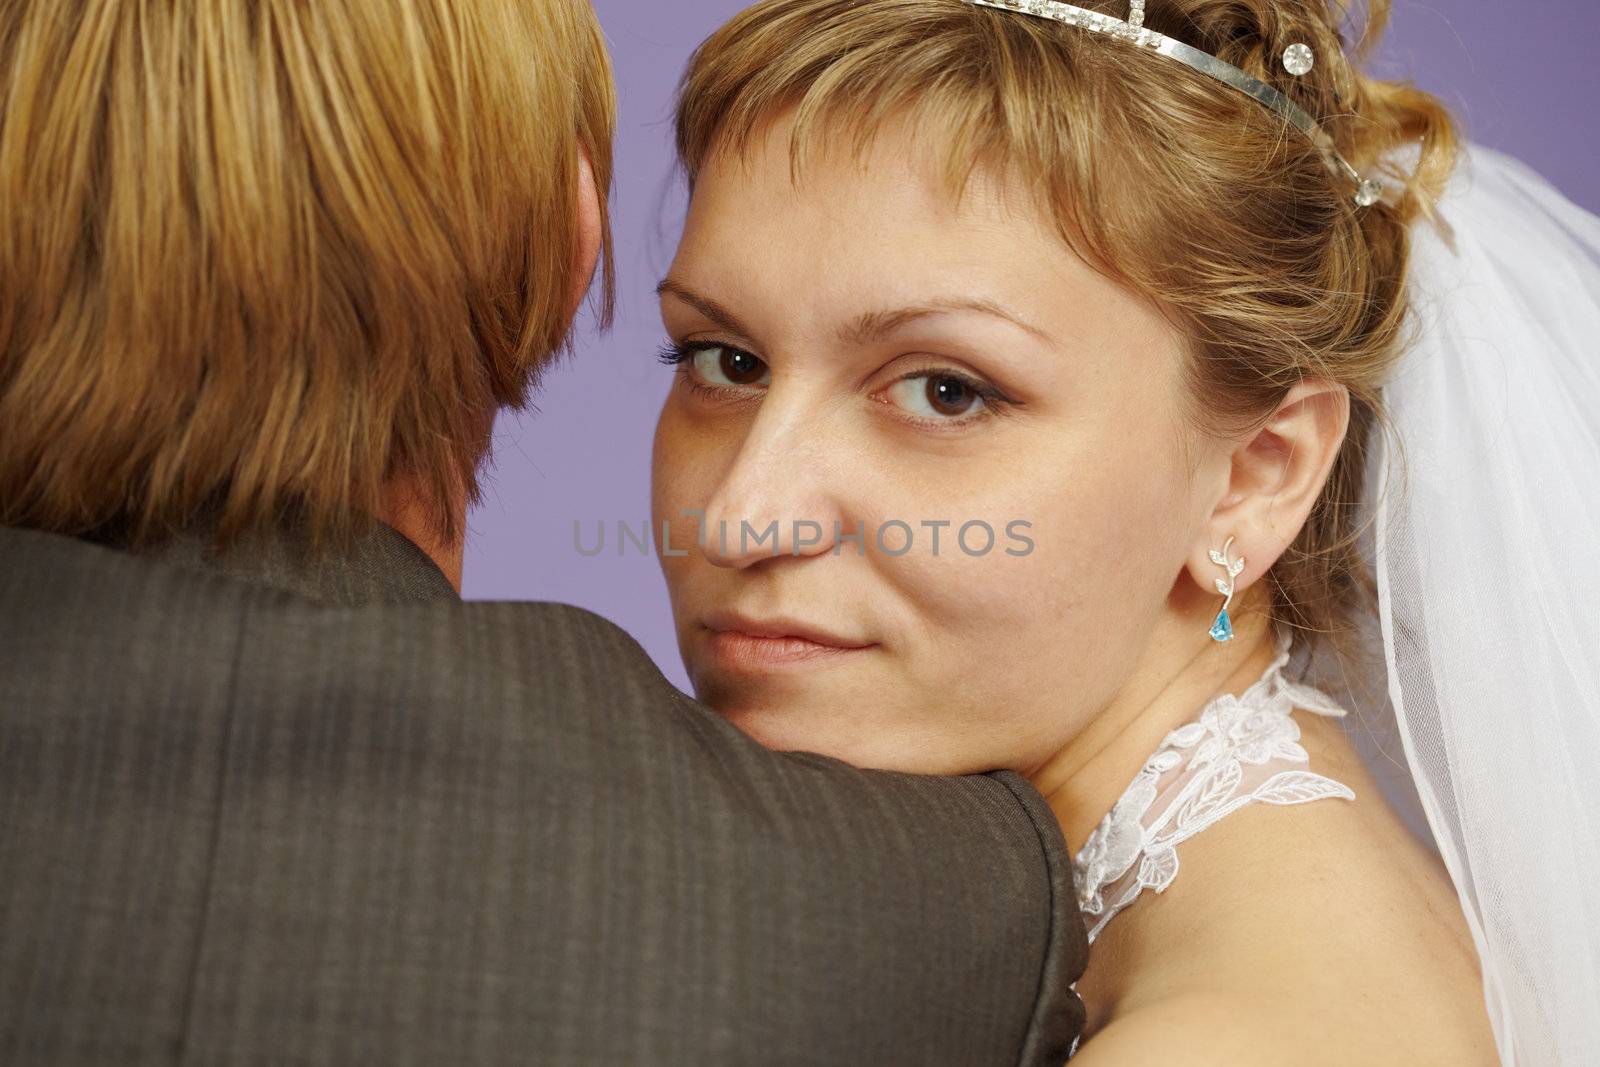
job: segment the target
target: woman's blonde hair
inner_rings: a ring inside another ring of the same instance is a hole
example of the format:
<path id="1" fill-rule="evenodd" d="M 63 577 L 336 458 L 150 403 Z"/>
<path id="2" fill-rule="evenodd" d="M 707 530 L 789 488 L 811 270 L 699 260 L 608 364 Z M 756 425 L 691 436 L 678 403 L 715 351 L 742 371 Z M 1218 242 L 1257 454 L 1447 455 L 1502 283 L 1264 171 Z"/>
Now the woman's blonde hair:
<path id="1" fill-rule="evenodd" d="M 1151 0 L 1144 25 L 1217 56 L 1278 87 L 1324 124 L 1343 156 L 1362 171 L 1387 173 L 1395 201 L 1361 209 L 1350 181 L 1333 173 L 1312 142 L 1256 101 L 1157 54 L 1056 22 L 941 0 L 763 0 L 707 39 L 686 71 L 677 109 L 678 150 L 691 182 L 713 152 L 742 150 L 779 113 L 794 113 L 793 165 L 822 141 L 865 147 L 882 123 L 903 120 L 945 141 L 954 190 L 978 167 L 1001 168 L 1034 190 L 1065 242 L 1092 266 L 1154 301 L 1189 339 L 1192 421 L 1207 433 L 1236 434 L 1261 425 L 1299 379 L 1318 376 L 1348 386 L 1352 408 L 1349 432 L 1322 495 L 1297 539 L 1270 571 L 1274 618 L 1286 625 L 1345 640 L 1354 611 L 1370 602 L 1371 584 L 1357 558 L 1357 510 L 1370 438 L 1382 419 L 1380 388 L 1404 346 L 1409 224 L 1431 210 L 1453 167 L 1458 141 L 1451 117 L 1435 98 L 1407 84 L 1373 80 L 1355 68 L 1386 24 L 1388 0 L 1371 0 L 1360 46 L 1348 50 L 1342 30 L 1349 13 L 1343 0 Z M 1309 76 L 1289 78 L 1277 63 L 1287 45 L 1310 45 L 1317 60 Z M 1120 17 L 1125 3 L 1083 3 Z"/>
<path id="2" fill-rule="evenodd" d="M 449 502 L 478 499 L 477 470 L 489 447 L 484 412 L 525 403 L 537 371 L 564 346 L 577 256 L 580 151 L 588 149 L 602 194 L 609 187 L 614 104 L 609 62 L 587 0 L 18 0 L 0 5 L 0 523 L 80 534 L 117 526 L 134 544 L 159 539 L 215 508 L 222 542 L 296 512 L 308 522 L 313 543 L 346 540 L 381 510 L 381 486 L 398 472 L 417 480 L 447 538 L 460 535 Z M 608 312 L 612 278 L 608 236 L 602 299 Z"/>

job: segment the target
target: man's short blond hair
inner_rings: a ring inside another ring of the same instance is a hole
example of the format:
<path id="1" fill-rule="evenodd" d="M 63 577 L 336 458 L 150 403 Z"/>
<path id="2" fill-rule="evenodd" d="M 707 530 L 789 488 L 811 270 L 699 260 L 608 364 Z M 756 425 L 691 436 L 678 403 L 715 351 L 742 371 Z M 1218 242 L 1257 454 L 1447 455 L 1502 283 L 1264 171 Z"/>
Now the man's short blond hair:
<path id="1" fill-rule="evenodd" d="M 538 372 L 564 346 L 576 278 L 579 153 L 587 147 L 602 192 L 609 187 L 615 97 L 601 34 L 588 0 L 12 0 L 0 5 L 0 523 L 80 534 L 115 525 L 136 543 L 161 539 L 207 508 L 220 511 L 223 539 L 269 525 L 291 511 L 304 516 L 316 541 L 341 540 L 381 509 L 381 486 L 397 472 L 416 478 L 448 538 L 461 533 L 444 501 L 479 498 L 477 470 L 489 447 L 482 411 L 525 404 Z M 607 238 L 603 298 L 608 312 L 612 277 Z"/>

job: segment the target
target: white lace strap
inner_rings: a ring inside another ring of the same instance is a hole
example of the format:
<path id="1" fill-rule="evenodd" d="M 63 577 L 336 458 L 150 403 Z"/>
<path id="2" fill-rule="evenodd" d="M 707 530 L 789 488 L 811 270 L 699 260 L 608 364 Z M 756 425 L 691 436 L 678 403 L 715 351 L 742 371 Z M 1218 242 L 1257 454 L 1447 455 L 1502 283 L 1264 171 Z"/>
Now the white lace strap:
<path id="1" fill-rule="evenodd" d="M 1288 634 L 1279 638 L 1278 654 L 1263 676 L 1241 695 L 1223 694 L 1206 705 L 1196 720 L 1170 733 L 1082 848 L 1075 859 L 1082 911 L 1091 942 L 1113 916 L 1149 888 L 1161 893 L 1174 881 L 1179 867 L 1176 845 L 1251 803 L 1291 805 L 1332 797 L 1354 800 L 1354 792 L 1341 783 L 1309 770 L 1309 755 L 1300 743 L 1300 729 L 1290 713 L 1295 707 L 1337 718 L 1345 713 L 1324 692 L 1285 679 L 1281 672 L 1290 655 Z"/>

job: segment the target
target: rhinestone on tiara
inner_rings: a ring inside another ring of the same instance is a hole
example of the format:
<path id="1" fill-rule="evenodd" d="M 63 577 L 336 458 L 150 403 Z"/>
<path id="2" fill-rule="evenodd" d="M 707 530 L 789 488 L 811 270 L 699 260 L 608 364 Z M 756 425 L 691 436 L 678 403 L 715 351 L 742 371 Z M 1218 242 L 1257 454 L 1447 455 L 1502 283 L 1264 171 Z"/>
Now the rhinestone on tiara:
<path id="1" fill-rule="evenodd" d="M 1296 43 L 1288 46 L 1282 56 L 1282 62 L 1285 69 L 1289 74 L 1298 77 L 1307 73 L 1314 67 L 1314 54 L 1311 48 L 1303 43 Z"/>
<path id="2" fill-rule="evenodd" d="M 1359 207 L 1368 207 L 1382 199 L 1384 187 L 1375 180 L 1364 176 L 1339 154 L 1331 138 L 1307 112 L 1274 87 L 1208 53 L 1143 27 L 1146 0 L 1129 0 L 1128 18 L 1124 20 L 1055 0 L 961 0 L 967 4 L 1028 15 L 1078 27 L 1123 40 L 1170 58 L 1250 97 L 1277 114 L 1316 144 L 1330 168 L 1355 186 L 1354 201 Z M 1302 44 L 1291 45 L 1281 58 L 1286 69 L 1296 77 L 1309 71 L 1315 59 L 1310 48 Z"/>

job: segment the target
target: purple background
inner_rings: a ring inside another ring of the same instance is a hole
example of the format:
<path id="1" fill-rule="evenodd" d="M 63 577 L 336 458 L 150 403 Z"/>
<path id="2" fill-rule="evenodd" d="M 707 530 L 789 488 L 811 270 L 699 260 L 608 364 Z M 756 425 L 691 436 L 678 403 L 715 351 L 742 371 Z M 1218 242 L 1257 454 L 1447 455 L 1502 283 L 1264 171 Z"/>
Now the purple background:
<path id="1" fill-rule="evenodd" d="M 486 502 L 471 515 L 463 593 L 470 599 L 560 600 L 598 611 L 632 632 L 676 683 L 684 685 L 663 581 L 653 557 L 615 552 L 615 523 L 625 519 L 636 531 L 648 518 L 650 435 L 671 374 L 653 358 L 662 340 L 653 290 L 669 264 L 682 214 L 682 194 L 672 172 L 670 98 L 692 47 L 743 5 L 745 0 L 594 0 L 614 54 L 620 101 L 617 176 L 613 200 L 618 256 L 618 315 L 613 331 L 600 336 L 586 315 L 579 325 L 575 355 L 549 373 L 535 410 L 498 420 L 495 465 L 486 478 Z M 1600 38 L 1600 8 L 1590 0 L 1464 0 L 1434 4 L 1396 0 L 1390 31 L 1374 70 L 1388 77 L 1408 77 L 1454 104 L 1472 139 L 1520 156 L 1590 211 L 1600 211 L 1600 151 L 1596 150 L 1594 41 Z M 593 546 L 597 520 L 608 525 L 606 553 L 586 558 L 574 549 L 574 520 L 584 523 L 584 544 Z"/>

